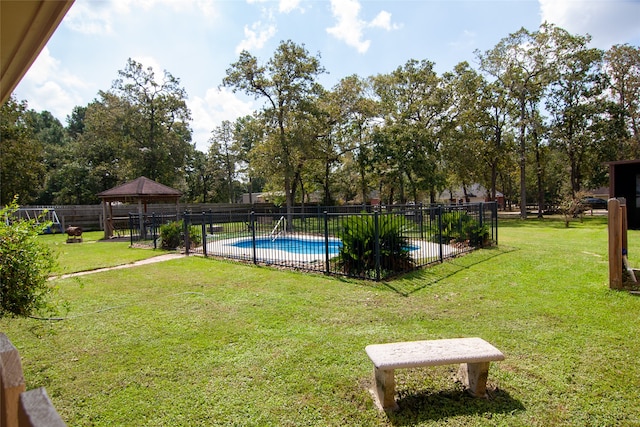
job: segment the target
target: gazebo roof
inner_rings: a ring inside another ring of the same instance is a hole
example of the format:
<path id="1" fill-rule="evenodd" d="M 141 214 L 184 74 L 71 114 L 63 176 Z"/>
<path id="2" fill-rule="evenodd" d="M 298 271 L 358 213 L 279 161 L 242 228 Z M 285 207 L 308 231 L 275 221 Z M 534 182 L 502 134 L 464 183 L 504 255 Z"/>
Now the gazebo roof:
<path id="1" fill-rule="evenodd" d="M 98 197 L 106 201 L 119 201 L 123 202 L 134 201 L 142 201 L 146 202 L 153 201 L 159 202 L 164 201 L 176 202 L 182 195 L 180 191 L 164 185 L 143 176 L 134 180 L 123 184 L 102 192 L 98 194 Z"/>

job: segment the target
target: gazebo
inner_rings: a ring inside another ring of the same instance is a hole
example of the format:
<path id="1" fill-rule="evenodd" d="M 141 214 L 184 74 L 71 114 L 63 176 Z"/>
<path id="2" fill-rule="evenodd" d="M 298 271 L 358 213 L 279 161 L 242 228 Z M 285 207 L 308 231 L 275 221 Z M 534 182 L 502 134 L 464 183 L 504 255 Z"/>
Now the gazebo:
<path id="1" fill-rule="evenodd" d="M 125 203 L 137 203 L 140 220 L 140 231 L 144 229 L 143 220 L 143 214 L 147 212 L 147 205 L 150 203 L 176 203 L 176 214 L 179 210 L 178 201 L 182 194 L 180 191 L 164 185 L 143 176 L 134 180 L 115 187 L 97 194 L 102 203 L 105 239 L 113 237 L 114 222 L 120 219 L 124 219 L 128 220 L 128 218 L 119 218 L 113 216 L 112 204 L 116 202 Z"/>

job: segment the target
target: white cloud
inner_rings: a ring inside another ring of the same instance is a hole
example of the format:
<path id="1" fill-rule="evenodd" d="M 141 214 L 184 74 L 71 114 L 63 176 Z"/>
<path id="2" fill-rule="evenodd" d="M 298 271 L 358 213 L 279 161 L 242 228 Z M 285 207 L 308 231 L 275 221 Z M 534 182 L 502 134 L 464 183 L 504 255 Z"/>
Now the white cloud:
<path id="1" fill-rule="evenodd" d="M 302 7 L 300 6 L 301 0 L 278 0 L 278 11 L 282 13 L 288 13 L 296 9 L 303 11 Z M 272 0 L 246 0 L 248 4 L 252 4 L 272 2 Z"/>
<path id="2" fill-rule="evenodd" d="M 204 98 L 198 97 L 194 97 L 187 102 L 192 114 L 193 122 L 193 140 L 196 144 L 196 148 L 202 151 L 207 151 L 209 147 L 209 140 L 211 132 L 225 120 L 234 121 L 238 118 L 251 114 L 255 111 L 255 107 L 251 101 L 243 101 L 230 90 L 226 88 L 211 88 L 207 90 Z"/>
<path id="3" fill-rule="evenodd" d="M 296 9 L 301 9 L 300 6 L 300 0 L 280 0 L 279 3 L 279 12 L 284 13 L 288 13 Z"/>
<path id="4" fill-rule="evenodd" d="M 391 14 L 385 11 L 381 11 L 371 22 L 367 22 L 359 18 L 361 6 L 359 0 L 331 0 L 331 11 L 337 21 L 336 25 L 325 30 L 338 39 L 343 41 L 348 45 L 354 47 L 360 53 L 365 53 L 368 49 L 370 45 L 370 40 L 364 40 L 364 29 L 368 27 L 375 28 L 381 28 L 388 31 L 400 28 L 399 25 L 391 22 Z"/>
<path id="5" fill-rule="evenodd" d="M 343 41 L 348 45 L 356 48 L 359 53 L 365 53 L 368 49 L 370 45 L 370 40 L 363 40 L 363 30 L 366 24 L 363 20 L 359 19 L 360 7 L 360 3 L 356 0 L 331 0 L 331 11 L 338 21 L 334 27 L 327 28 L 327 32 L 338 39 Z"/>
<path id="6" fill-rule="evenodd" d="M 385 11 L 381 11 L 369 24 L 369 27 L 380 28 L 388 31 L 395 30 L 399 29 L 401 26 L 397 24 L 391 22 L 391 14 Z"/>
<path id="7" fill-rule="evenodd" d="M 131 14 L 134 8 L 139 8 L 147 12 L 154 9 L 170 7 L 175 13 L 190 13 L 195 10 L 208 19 L 217 17 L 218 13 L 214 6 L 214 2 L 206 0 L 193 0 L 189 1 L 181 0 L 112 0 L 102 1 L 76 0 L 65 17 L 64 23 L 73 30 L 85 34 L 112 34 L 114 26 L 113 22 L 120 16 Z"/>
<path id="8" fill-rule="evenodd" d="M 261 49 L 276 33 L 276 27 L 274 23 L 264 24 L 259 20 L 251 25 L 251 28 L 245 25 L 244 30 L 245 37 L 236 47 L 235 52 L 239 53 L 244 50 Z"/>
<path id="9" fill-rule="evenodd" d="M 28 99 L 29 108 L 39 111 L 45 110 L 49 111 L 64 124 L 65 119 L 75 106 L 83 102 L 82 92 L 88 87 L 81 79 L 60 67 L 60 61 L 52 57 L 47 47 L 45 47 L 21 82 L 16 91 L 16 97 L 20 99 Z"/>
<path id="10" fill-rule="evenodd" d="M 623 43 L 635 37 L 640 37 L 640 2 L 636 1 L 620 0 L 597 1 L 589 0 L 539 0 L 542 22 L 550 22 L 574 34 L 590 34 L 593 38 L 593 45 L 600 48 L 607 48 L 616 43 Z"/>
<path id="11" fill-rule="evenodd" d="M 110 3 L 98 2 L 85 2 L 77 0 L 68 12 L 64 20 L 64 24 L 73 30 L 85 34 L 109 34 L 113 32 L 112 21 L 112 17 L 115 10 Z M 127 3 L 123 2 L 121 5 L 122 8 Z"/>

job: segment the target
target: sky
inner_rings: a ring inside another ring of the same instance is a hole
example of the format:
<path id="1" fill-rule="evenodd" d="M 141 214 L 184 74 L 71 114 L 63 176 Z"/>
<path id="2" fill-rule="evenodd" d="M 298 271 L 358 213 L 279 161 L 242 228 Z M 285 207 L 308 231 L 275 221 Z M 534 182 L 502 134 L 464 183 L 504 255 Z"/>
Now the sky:
<path id="1" fill-rule="evenodd" d="M 318 79 L 326 89 L 332 89 L 342 78 L 355 74 L 363 78 L 391 72 L 412 59 L 433 61 L 439 74 L 452 70 L 458 62 L 467 61 L 477 70 L 476 49 L 482 52 L 494 47 L 499 41 L 523 27 L 533 32 L 546 20 L 574 34 L 592 35 L 591 47 L 606 49 L 617 43 L 640 46 L 640 0 L 76 0 L 58 28 L 14 92 L 17 100 L 26 100 L 30 109 L 50 112 L 64 124 L 75 106 L 85 106 L 99 97 L 99 91 L 108 91 L 130 57 L 161 76 L 165 70 L 179 79 L 188 96 L 187 103 L 192 115 L 193 142 L 200 151 L 208 151 L 211 131 L 225 120 L 232 121 L 261 108 L 262 102 L 220 86 L 227 69 L 238 60 L 241 50 L 247 50 L 263 64 L 270 59 L 281 41 L 290 40 L 303 45 L 311 55 L 318 55 L 327 72 Z"/>

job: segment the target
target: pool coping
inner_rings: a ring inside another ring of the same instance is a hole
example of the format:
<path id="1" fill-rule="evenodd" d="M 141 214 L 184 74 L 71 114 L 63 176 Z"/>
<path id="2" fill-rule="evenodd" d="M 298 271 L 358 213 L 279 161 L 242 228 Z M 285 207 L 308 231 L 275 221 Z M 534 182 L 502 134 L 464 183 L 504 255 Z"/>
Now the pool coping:
<path id="1" fill-rule="evenodd" d="M 256 262 L 271 264 L 284 263 L 282 262 L 307 264 L 316 263 L 322 263 L 326 262 L 326 253 L 323 247 L 321 251 L 306 253 L 296 253 L 278 249 L 262 248 L 256 248 L 255 258 Z M 206 252 L 207 256 L 214 256 L 233 259 L 254 260 L 253 247 L 244 248 L 235 246 L 236 243 L 254 239 L 249 236 L 242 237 L 213 240 L 207 240 L 206 247 Z M 432 242 L 416 239 L 411 239 L 411 244 L 419 248 L 411 252 L 418 251 L 421 255 L 428 254 L 427 256 L 421 256 L 422 259 L 436 260 L 440 258 L 439 252 L 440 244 Z M 286 237 L 319 241 L 324 241 L 325 237 L 314 235 L 299 234 L 295 233 Z M 447 244 L 442 244 L 443 257 L 447 257 L 456 251 L 454 247 Z M 256 239 L 262 239 L 269 238 L 268 235 L 256 236 Z M 341 239 L 330 236 L 329 240 L 336 241 Z M 204 252 L 202 246 L 197 249 L 198 253 Z M 332 260 L 336 255 L 330 257 Z"/>

